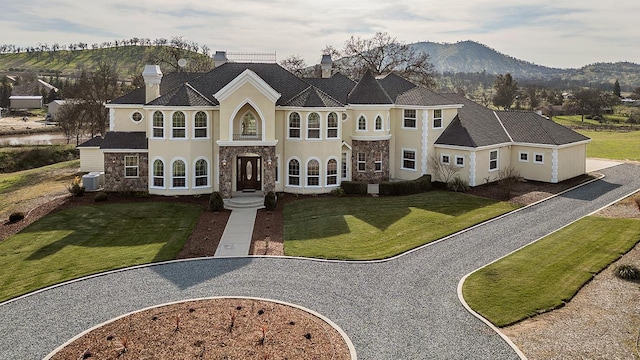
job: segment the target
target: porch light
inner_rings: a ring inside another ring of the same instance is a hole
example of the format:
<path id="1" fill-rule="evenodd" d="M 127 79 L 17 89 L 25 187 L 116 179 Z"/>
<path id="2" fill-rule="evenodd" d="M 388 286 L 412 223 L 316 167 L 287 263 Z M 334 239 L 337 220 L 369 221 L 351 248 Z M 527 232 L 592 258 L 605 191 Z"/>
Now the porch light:
<path id="1" fill-rule="evenodd" d="M 226 158 L 223 158 L 222 162 L 221 162 L 223 167 L 226 167 L 227 163 L 227 162 Z"/>
<path id="2" fill-rule="evenodd" d="M 271 157 L 268 157 L 266 161 L 267 161 L 267 165 L 270 166 L 272 165 L 272 161 Z"/>

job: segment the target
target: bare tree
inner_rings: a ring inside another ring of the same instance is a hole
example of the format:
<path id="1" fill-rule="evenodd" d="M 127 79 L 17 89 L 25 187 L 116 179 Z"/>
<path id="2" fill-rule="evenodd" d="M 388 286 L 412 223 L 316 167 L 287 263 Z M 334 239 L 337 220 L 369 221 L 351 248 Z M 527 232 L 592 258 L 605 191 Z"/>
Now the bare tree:
<path id="1" fill-rule="evenodd" d="M 450 161 L 447 163 L 443 163 L 438 155 L 433 153 L 429 156 L 428 161 L 431 167 L 439 180 L 445 183 L 449 183 L 454 177 L 461 169 L 461 167 L 457 166 Z"/>
<path id="2" fill-rule="evenodd" d="M 296 55 L 291 55 L 280 62 L 281 66 L 289 71 L 299 77 L 303 76 L 304 70 L 307 66 L 303 58 L 298 54 L 294 54 Z"/>

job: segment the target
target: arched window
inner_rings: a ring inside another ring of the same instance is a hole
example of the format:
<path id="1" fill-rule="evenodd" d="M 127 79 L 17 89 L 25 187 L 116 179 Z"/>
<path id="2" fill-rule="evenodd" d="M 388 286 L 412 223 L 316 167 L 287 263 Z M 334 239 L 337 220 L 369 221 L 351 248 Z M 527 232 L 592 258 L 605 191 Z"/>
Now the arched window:
<path id="1" fill-rule="evenodd" d="M 181 160 L 177 160 L 173 163 L 172 174 L 172 187 L 177 188 L 186 188 L 186 168 L 185 163 Z"/>
<path id="2" fill-rule="evenodd" d="M 172 122 L 172 138 L 186 138 L 186 125 L 185 114 L 180 111 L 173 113 Z"/>
<path id="3" fill-rule="evenodd" d="M 257 135 L 257 130 L 256 119 L 255 115 L 251 112 L 247 112 L 243 117 L 241 127 L 242 125 L 242 135 L 253 135 L 253 136 Z"/>
<path id="4" fill-rule="evenodd" d="M 163 138 L 164 136 L 164 117 L 162 112 L 160 111 L 155 111 L 153 115 L 153 137 L 156 138 Z"/>
<path id="5" fill-rule="evenodd" d="M 319 180 L 320 178 L 320 168 L 319 163 L 317 160 L 311 159 L 307 164 L 307 186 L 319 186 L 320 184 Z"/>
<path id="6" fill-rule="evenodd" d="M 330 159 L 327 163 L 327 175 L 326 185 L 337 185 L 337 181 L 338 165 L 336 160 L 334 159 Z"/>
<path id="7" fill-rule="evenodd" d="M 207 115 L 204 111 L 199 111 L 195 114 L 194 121 L 194 138 L 206 138 L 208 135 L 208 126 Z"/>
<path id="8" fill-rule="evenodd" d="M 379 115 L 378 115 L 375 120 L 375 130 L 383 130 L 383 121 L 381 116 Z"/>
<path id="9" fill-rule="evenodd" d="M 366 119 L 362 114 L 358 119 L 358 130 L 363 131 L 367 130 L 367 124 Z"/>
<path id="10" fill-rule="evenodd" d="M 208 162 L 204 159 L 198 159 L 195 164 L 195 187 L 204 187 L 208 186 Z"/>
<path id="11" fill-rule="evenodd" d="M 288 185 L 297 186 L 301 185 L 300 184 L 300 165 L 299 161 L 295 159 L 291 159 L 289 162 L 288 167 Z"/>
<path id="12" fill-rule="evenodd" d="M 338 138 L 338 117 L 336 113 L 334 112 L 330 112 L 327 118 L 327 138 Z"/>
<path id="13" fill-rule="evenodd" d="M 307 134 L 307 138 L 312 139 L 319 139 L 320 137 L 320 118 L 319 114 L 314 112 L 308 115 L 307 128 L 308 133 Z"/>
<path id="14" fill-rule="evenodd" d="M 156 187 L 164 187 L 164 162 L 158 159 L 153 162 L 153 186 Z"/>
<path id="15" fill-rule="evenodd" d="M 300 129 L 301 121 L 299 113 L 296 112 L 292 112 L 289 116 L 289 138 L 300 138 Z"/>

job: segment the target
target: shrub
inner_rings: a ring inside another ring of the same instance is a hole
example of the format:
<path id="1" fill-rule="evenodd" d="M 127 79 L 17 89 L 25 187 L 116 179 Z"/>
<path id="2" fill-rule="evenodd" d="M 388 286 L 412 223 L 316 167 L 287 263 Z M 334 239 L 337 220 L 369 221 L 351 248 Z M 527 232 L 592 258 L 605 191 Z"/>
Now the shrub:
<path id="1" fill-rule="evenodd" d="M 222 197 L 220 193 L 216 191 L 212 193 L 209 199 L 209 210 L 212 211 L 220 211 L 224 209 L 224 202 Z"/>
<path id="2" fill-rule="evenodd" d="M 94 198 L 94 202 L 100 202 L 107 201 L 108 199 L 108 197 L 106 193 L 102 192 L 99 192 L 95 194 Z"/>
<path id="3" fill-rule="evenodd" d="M 345 195 L 345 191 L 340 187 L 338 188 L 334 188 L 336 189 L 331 190 L 330 195 L 338 197 L 341 197 Z"/>
<path id="4" fill-rule="evenodd" d="M 69 186 L 67 187 L 68 191 L 72 194 L 73 197 L 76 197 L 83 196 L 85 192 L 85 187 L 81 185 L 81 180 L 79 176 L 76 176 Z"/>
<path id="5" fill-rule="evenodd" d="M 447 183 L 447 189 L 448 189 L 455 192 L 466 192 L 470 190 L 470 188 L 467 181 L 464 180 L 459 177 L 456 176 L 451 180 Z"/>
<path id="6" fill-rule="evenodd" d="M 422 192 L 426 192 L 432 188 L 431 177 L 430 175 L 424 175 L 419 178 L 414 180 L 406 181 L 388 182 L 384 182 L 380 183 L 379 190 L 380 195 L 407 195 L 414 194 Z"/>
<path id="7" fill-rule="evenodd" d="M 137 198 L 149 198 L 151 196 L 148 191 L 137 191 L 132 195 Z"/>
<path id="8" fill-rule="evenodd" d="M 636 267 L 632 265 L 628 264 L 622 264 L 624 265 L 617 266 L 614 271 L 615 275 L 619 278 L 627 280 L 639 280 L 640 278 L 640 270 Z"/>
<path id="9" fill-rule="evenodd" d="M 362 182 L 346 181 L 341 182 L 341 187 L 345 194 L 356 194 L 363 195 L 367 194 L 367 184 Z"/>
<path id="10" fill-rule="evenodd" d="M 521 180 L 520 172 L 512 167 L 510 166 L 500 170 L 499 175 L 498 186 L 503 192 L 506 197 L 509 197 L 513 189 Z"/>
<path id="11" fill-rule="evenodd" d="M 277 198 L 276 194 L 272 191 L 271 191 L 266 194 L 264 201 L 264 205 L 266 209 L 267 210 L 272 211 L 276 209 L 277 202 Z"/>
<path id="12" fill-rule="evenodd" d="M 24 219 L 25 218 L 25 214 L 21 212 L 12 212 L 9 217 L 9 221 L 10 223 L 14 223 Z"/>

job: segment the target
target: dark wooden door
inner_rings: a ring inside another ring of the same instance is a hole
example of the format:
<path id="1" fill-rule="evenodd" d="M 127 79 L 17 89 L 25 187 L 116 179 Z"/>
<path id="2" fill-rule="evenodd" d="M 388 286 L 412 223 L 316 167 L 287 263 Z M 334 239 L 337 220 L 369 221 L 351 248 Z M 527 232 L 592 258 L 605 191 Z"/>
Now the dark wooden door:
<path id="1" fill-rule="evenodd" d="M 242 191 L 261 190 L 260 168 L 261 162 L 259 157 L 238 157 L 237 166 L 238 166 L 237 171 L 238 176 L 237 183 L 237 187 L 238 191 Z"/>

